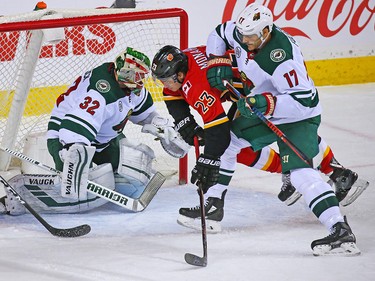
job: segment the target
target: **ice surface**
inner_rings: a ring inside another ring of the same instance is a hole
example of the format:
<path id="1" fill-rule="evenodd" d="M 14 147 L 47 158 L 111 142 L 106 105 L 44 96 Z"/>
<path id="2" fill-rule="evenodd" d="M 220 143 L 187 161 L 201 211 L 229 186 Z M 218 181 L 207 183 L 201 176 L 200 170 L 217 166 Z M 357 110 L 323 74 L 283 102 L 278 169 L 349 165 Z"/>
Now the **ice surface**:
<path id="1" fill-rule="evenodd" d="M 184 228 L 176 223 L 179 207 L 192 207 L 200 203 L 194 185 L 176 186 L 177 178 L 172 178 L 167 181 L 145 211 L 141 213 L 131 213 L 115 205 L 108 204 L 89 213 L 69 215 L 42 215 L 54 227 L 70 227 L 86 223 L 91 224 L 92 232 L 81 238 L 58 238 L 51 235 L 29 214 L 17 217 L 0 215 L 0 280 L 8 281 L 19 280 L 110 280 L 139 281 L 162 280 L 216 281 L 281 280 L 290 281 L 295 280 L 314 281 L 353 280 L 362 281 L 375 280 L 375 149 L 375 84 L 349 85 L 337 87 L 318 87 L 324 110 L 320 133 L 332 148 L 337 158 L 341 163 L 357 172 L 361 177 L 370 181 L 370 185 L 358 200 L 349 206 L 342 208 L 357 238 L 357 244 L 363 253 L 356 257 L 314 257 L 310 249 L 310 241 L 327 235 L 327 231 L 309 211 L 302 200 L 288 208 L 276 198 L 282 181 L 280 176 L 239 166 L 227 195 L 222 234 L 208 234 L 208 266 L 202 269 L 185 263 L 183 255 L 187 252 L 202 256 L 201 232 Z M 194 154 L 191 150 L 190 167 L 194 162 Z"/>

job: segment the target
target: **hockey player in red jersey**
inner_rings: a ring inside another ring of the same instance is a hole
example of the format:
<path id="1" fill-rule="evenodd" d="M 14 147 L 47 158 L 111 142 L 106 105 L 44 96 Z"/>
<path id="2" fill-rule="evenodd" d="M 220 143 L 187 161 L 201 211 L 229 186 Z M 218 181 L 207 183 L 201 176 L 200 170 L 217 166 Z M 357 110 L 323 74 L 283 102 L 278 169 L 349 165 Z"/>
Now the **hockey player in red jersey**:
<path id="1" fill-rule="evenodd" d="M 151 67 L 153 75 L 163 83 L 164 87 L 164 93 L 167 97 L 165 101 L 169 112 L 175 120 L 175 128 L 181 135 L 188 144 L 193 145 L 193 139 L 196 134 L 205 144 L 204 152 L 198 157 L 195 168 L 192 170 L 191 183 L 201 183 L 204 190 L 217 183 L 219 175 L 220 161 L 220 157 L 224 152 L 228 146 L 230 141 L 230 123 L 221 103 L 220 97 L 221 91 L 217 89 L 211 88 L 205 76 L 206 66 L 207 60 L 203 48 L 194 48 L 183 51 L 175 47 L 167 45 L 160 49 L 154 58 Z M 202 117 L 204 124 L 204 131 L 196 122 L 190 111 L 189 105 L 197 111 Z"/>

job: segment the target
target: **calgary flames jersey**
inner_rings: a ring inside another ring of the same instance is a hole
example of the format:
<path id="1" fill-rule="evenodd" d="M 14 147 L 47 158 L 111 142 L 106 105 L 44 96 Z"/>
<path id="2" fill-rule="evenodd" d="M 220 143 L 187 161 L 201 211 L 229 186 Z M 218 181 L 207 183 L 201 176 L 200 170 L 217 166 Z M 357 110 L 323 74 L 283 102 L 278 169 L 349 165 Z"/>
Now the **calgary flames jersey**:
<path id="1" fill-rule="evenodd" d="M 221 98 L 221 93 L 217 88 L 212 88 L 206 78 L 207 66 L 207 58 L 205 54 L 205 46 L 199 46 L 201 47 L 190 48 L 183 51 L 186 55 L 188 59 L 188 70 L 181 87 L 178 91 L 174 92 L 164 88 L 163 92 L 166 103 L 179 100 L 185 100 L 188 105 L 199 113 L 202 118 L 204 124 L 206 144 L 205 151 L 206 154 L 209 144 L 212 140 L 212 147 L 217 146 L 218 150 L 211 154 L 220 155 L 223 153 L 226 147 L 223 150 L 218 143 L 220 140 L 220 125 L 226 124 L 222 128 L 229 128 L 228 124 L 229 120 L 222 105 Z M 169 111 L 176 121 L 178 121 L 190 114 L 190 110 L 185 107 L 181 107 L 181 103 L 175 103 L 173 112 Z M 226 139 L 229 135 L 229 129 L 221 130 L 221 138 Z M 173 106 L 168 106 L 169 110 Z M 177 106 L 180 106 L 177 111 Z"/>
<path id="2" fill-rule="evenodd" d="M 187 49 L 183 51 L 188 56 L 188 71 L 181 87 L 177 92 L 173 92 L 167 89 L 164 89 L 164 95 L 166 96 L 166 100 L 170 100 L 177 99 L 182 97 L 187 103 L 199 113 L 203 120 L 205 129 L 228 121 L 220 99 L 221 92 L 217 88 L 212 88 L 206 78 L 207 66 L 207 58 L 205 54 L 205 49 L 204 45 L 199 47 Z"/>

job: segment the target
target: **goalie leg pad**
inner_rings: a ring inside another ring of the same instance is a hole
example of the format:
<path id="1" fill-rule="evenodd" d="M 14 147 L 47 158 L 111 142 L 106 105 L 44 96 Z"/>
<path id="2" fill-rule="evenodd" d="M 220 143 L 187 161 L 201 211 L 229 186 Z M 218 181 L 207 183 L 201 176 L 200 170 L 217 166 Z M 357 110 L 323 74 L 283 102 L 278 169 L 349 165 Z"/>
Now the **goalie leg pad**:
<path id="1" fill-rule="evenodd" d="M 95 147 L 87 146 L 80 144 L 73 144 L 67 152 L 66 150 L 63 157 L 64 159 L 64 163 L 62 175 L 61 194 L 63 197 L 83 200 L 87 200 L 87 183 L 90 164 L 95 152 Z"/>
<path id="2" fill-rule="evenodd" d="M 152 168 L 152 162 L 155 157 L 153 150 L 145 144 L 141 144 L 130 146 L 126 139 L 122 139 L 120 142 L 120 158 L 117 173 L 122 176 L 128 178 L 133 178 L 138 181 L 140 181 L 144 186 L 149 181 L 155 172 Z"/>
<path id="3" fill-rule="evenodd" d="M 112 167 L 113 166 L 109 163 L 105 163 L 89 169 L 88 179 L 91 181 L 101 185 L 108 188 L 109 189 L 114 190 L 115 188 L 115 179 Z M 96 195 L 91 193 L 88 193 L 88 199 L 92 199 L 96 197 Z"/>
<path id="4" fill-rule="evenodd" d="M 115 183 L 116 187 L 115 190 L 120 193 L 131 198 L 132 198 L 136 199 L 140 197 L 145 188 L 145 185 L 140 182 L 141 181 L 136 180 L 132 177 L 129 177 L 125 175 L 124 174 L 120 175 L 116 173 L 115 176 Z"/>
<path id="5" fill-rule="evenodd" d="M 9 180 L 9 184 L 16 189 L 16 190 L 33 209 L 39 213 L 76 213 L 89 211 L 103 205 L 109 201 L 90 194 L 87 200 L 83 201 L 78 199 L 66 198 L 61 196 L 61 180 L 59 176 L 47 174 L 22 174 L 16 176 Z M 104 185 L 114 191 L 114 178 L 111 165 L 109 164 L 104 164 L 93 168 L 94 172 L 92 176 L 89 173 L 89 178 L 99 184 Z M 15 198 L 15 200 L 10 200 L 6 198 L 7 210 L 12 215 L 19 215 L 25 213 L 25 209 L 23 205 Z"/>
<path id="6" fill-rule="evenodd" d="M 37 175 L 29 174 L 31 175 L 26 174 L 24 175 L 20 174 L 10 179 L 9 183 L 24 200 L 36 210 L 40 210 L 39 206 L 35 205 L 36 198 L 34 195 L 42 196 L 46 195 L 40 191 L 47 186 L 53 185 L 58 185 L 60 188 L 60 178 L 56 175 L 43 175 L 39 174 Z M 15 196 L 12 192 L 6 190 L 5 206 L 10 215 L 21 215 L 25 213 L 26 209 Z"/>
<path id="7" fill-rule="evenodd" d="M 146 185 L 142 184 L 141 182 L 130 177 L 125 177 L 118 174 L 115 175 L 116 191 L 127 196 L 138 200 L 138 204 L 133 206 L 133 211 L 137 212 L 142 211 L 147 207 L 158 191 L 166 179 L 160 172 L 156 172 L 151 179 Z"/>

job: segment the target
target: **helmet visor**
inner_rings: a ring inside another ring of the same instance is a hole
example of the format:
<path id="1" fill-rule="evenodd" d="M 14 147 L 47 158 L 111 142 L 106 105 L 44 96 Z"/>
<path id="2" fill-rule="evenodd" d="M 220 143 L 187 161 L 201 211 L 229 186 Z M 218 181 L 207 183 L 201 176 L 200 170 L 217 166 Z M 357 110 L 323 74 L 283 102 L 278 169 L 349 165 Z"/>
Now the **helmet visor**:
<path id="1" fill-rule="evenodd" d="M 237 27 L 235 27 L 235 33 L 240 42 L 242 42 L 243 38 L 243 34 L 239 31 Z"/>
<path id="2" fill-rule="evenodd" d="M 152 76 L 155 83 L 155 84 L 160 85 L 161 82 L 164 85 L 168 85 L 173 83 L 177 81 L 177 74 L 175 74 L 171 76 L 163 78 L 159 78 L 155 75 L 153 74 Z"/>
<path id="3" fill-rule="evenodd" d="M 242 42 L 244 41 L 244 37 L 245 37 L 250 40 L 252 41 L 256 41 L 260 39 L 259 38 L 263 37 L 262 36 L 261 32 L 260 34 L 243 34 L 236 26 L 235 29 L 235 33 L 239 41 Z"/>

